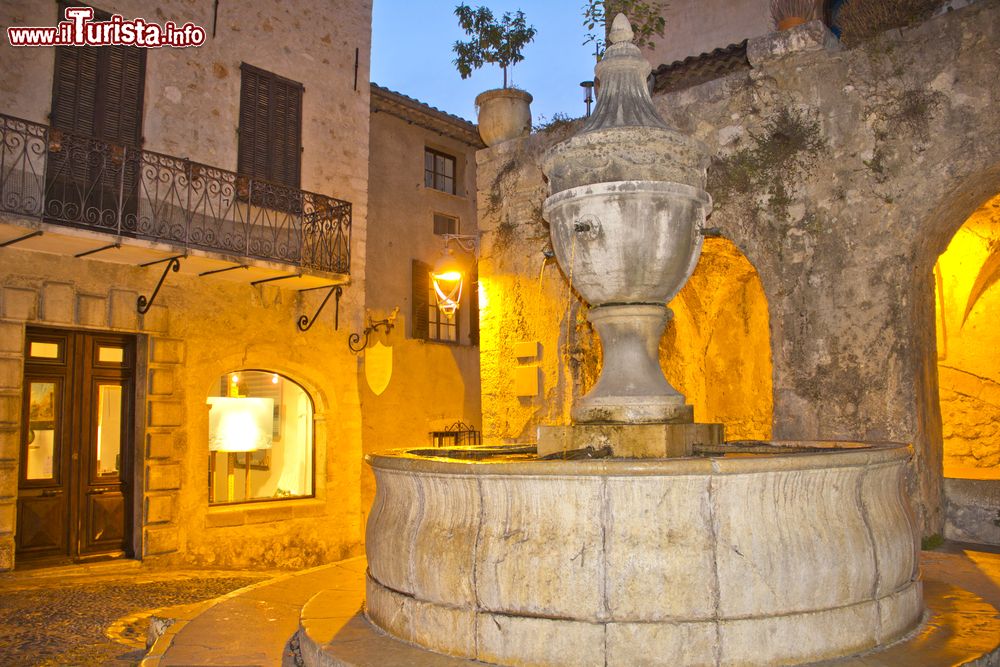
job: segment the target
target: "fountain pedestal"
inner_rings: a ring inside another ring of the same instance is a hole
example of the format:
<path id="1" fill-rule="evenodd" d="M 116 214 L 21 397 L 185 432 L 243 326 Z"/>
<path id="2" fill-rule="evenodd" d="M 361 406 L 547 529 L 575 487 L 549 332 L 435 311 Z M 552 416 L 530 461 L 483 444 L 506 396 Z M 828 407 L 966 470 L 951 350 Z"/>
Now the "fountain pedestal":
<path id="1" fill-rule="evenodd" d="M 540 457 L 552 457 L 562 453 L 588 449 L 598 452 L 609 448 L 611 457 L 641 459 L 645 458 L 658 459 L 690 456 L 696 446 L 715 446 L 724 442 L 724 426 L 718 423 L 693 423 L 679 424 L 658 423 L 652 424 L 579 424 L 568 426 L 544 426 L 539 428 L 537 452 Z"/>

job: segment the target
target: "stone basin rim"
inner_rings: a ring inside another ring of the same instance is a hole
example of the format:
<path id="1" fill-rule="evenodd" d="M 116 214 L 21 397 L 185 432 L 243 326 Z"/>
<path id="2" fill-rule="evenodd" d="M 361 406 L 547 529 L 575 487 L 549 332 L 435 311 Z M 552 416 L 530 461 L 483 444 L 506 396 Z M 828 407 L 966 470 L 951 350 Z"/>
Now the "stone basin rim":
<path id="1" fill-rule="evenodd" d="M 713 204 L 712 196 L 702 188 L 674 181 L 640 180 L 623 180 L 619 181 L 605 181 L 577 186 L 560 191 L 549 196 L 543 201 L 543 209 L 547 211 L 568 200 L 578 200 L 596 197 L 605 197 L 610 194 L 651 193 L 670 195 L 696 201 L 706 208 L 706 216 L 711 209 Z"/>
<path id="2" fill-rule="evenodd" d="M 775 446 L 818 450 L 814 452 L 758 453 L 751 457 L 728 458 L 723 455 L 657 459 L 525 460 L 510 461 L 457 459 L 417 454 L 413 451 L 426 451 L 428 447 L 415 447 L 365 455 L 365 460 L 371 467 L 383 470 L 432 474 L 480 476 L 505 476 L 520 475 L 537 477 L 564 476 L 584 477 L 725 475 L 797 470 L 870 466 L 911 459 L 913 451 L 910 444 L 890 442 L 825 441 L 769 441 L 783 443 Z"/>

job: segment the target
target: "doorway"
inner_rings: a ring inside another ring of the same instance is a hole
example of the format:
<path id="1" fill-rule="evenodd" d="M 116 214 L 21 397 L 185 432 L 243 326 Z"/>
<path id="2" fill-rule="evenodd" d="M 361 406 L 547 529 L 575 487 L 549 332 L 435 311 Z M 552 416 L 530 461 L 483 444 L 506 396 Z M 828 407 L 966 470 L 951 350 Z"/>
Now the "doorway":
<path id="1" fill-rule="evenodd" d="M 20 564 L 84 561 L 132 556 L 132 438 L 134 418 L 135 358 L 135 337 L 115 334 L 28 328 L 26 336 L 21 428 L 19 487 L 17 504 L 16 561 Z"/>

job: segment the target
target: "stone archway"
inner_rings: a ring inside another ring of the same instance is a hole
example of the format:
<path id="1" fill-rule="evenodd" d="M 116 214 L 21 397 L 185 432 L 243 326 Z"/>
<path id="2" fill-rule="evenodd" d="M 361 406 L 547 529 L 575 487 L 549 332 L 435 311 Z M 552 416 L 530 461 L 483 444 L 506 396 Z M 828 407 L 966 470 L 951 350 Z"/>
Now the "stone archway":
<path id="1" fill-rule="evenodd" d="M 661 364 L 669 381 L 683 393 L 694 407 L 696 421 L 725 423 L 727 439 L 767 439 L 771 437 L 773 407 L 771 354 L 768 305 L 758 272 L 735 244 L 725 238 L 707 238 L 701 258 L 690 280 L 669 305 L 675 314 L 660 344 Z"/>
<path id="2" fill-rule="evenodd" d="M 1000 194 L 979 207 L 956 232 L 935 265 L 937 365 L 942 428 L 944 472 L 946 477 L 982 476 L 1000 468 L 1000 329 L 997 325 L 997 314 L 1000 308 Z"/>

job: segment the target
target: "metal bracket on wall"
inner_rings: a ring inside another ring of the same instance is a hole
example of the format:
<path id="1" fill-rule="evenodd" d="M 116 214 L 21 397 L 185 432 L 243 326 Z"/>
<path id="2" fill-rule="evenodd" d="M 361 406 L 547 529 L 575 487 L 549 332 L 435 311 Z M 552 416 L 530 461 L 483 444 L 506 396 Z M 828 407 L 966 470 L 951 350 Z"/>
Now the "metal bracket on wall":
<path id="1" fill-rule="evenodd" d="M 160 263 L 167 262 L 167 266 L 164 270 L 155 288 L 149 298 L 141 294 L 137 300 L 137 309 L 140 314 L 146 314 L 150 309 L 162 285 L 170 271 L 178 272 L 180 268 L 180 259 L 186 257 L 183 255 L 177 256 L 140 265 L 142 267 L 148 267 Z"/>
<path id="2" fill-rule="evenodd" d="M 0 243 L 0 248 L 7 247 L 26 240 L 39 236 L 43 234 L 43 230 L 36 230 L 25 235 L 12 239 Z"/>
<path id="3" fill-rule="evenodd" d="M 329 286 L 329 291 L 314 314 L 311 319 L 305 315 L 300 316 L 297 323 L 298 329 L 303 332 L 308 331 L 313 325 L 332 295 L 336 294 L 335 303 L 335 330 L 339 329 L 339 303 L 342 296 L 343 290 L 342 286 L 338 285 Z M 312 288 L 305 290 L 300 290 L 300 292 L 310 291 L 314 289 L 324 289 L 322 288 Z"/>

